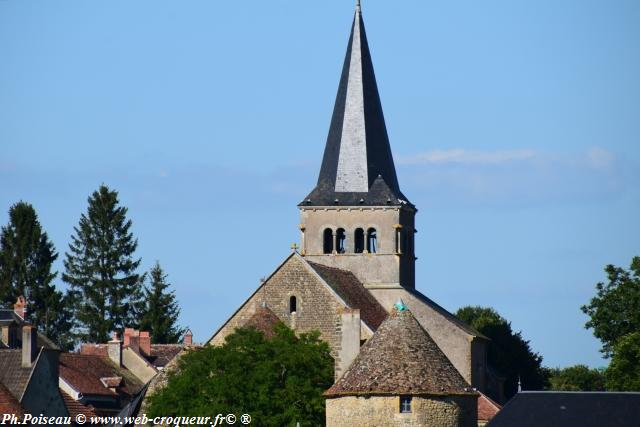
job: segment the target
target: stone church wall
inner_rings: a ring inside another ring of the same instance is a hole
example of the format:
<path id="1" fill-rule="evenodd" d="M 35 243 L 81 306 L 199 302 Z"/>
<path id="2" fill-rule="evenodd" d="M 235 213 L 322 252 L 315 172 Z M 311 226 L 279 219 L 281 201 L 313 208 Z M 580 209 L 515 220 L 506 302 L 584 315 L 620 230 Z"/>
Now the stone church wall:
<path id="1" fill-rule="evenodd" d="M 345 307 L 307 266 L 294 256 L 287 260 L 236 313 L 208 343 L 215 345 L 223 344 L 226 336 L 236 328 L 245 324 L 261 305 L 264 301 L 271 310 L 288 326 L 298 332 L 308 332 L 317 329 L 321 334 L 321 339 L 328 343 L 332 350 L 332 356 L 337 359 L 341 344 L 341 338 L 340 313 Z M 290 296 L 295 296 L 297 308 L 295 314 L 290 313 Z"/>

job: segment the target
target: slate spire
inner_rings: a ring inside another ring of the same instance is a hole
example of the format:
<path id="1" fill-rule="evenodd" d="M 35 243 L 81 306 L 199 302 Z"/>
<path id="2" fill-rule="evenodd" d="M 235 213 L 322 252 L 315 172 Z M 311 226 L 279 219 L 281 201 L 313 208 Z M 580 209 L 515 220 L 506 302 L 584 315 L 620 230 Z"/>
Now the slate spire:
<path id="1" fill-rule="evenodd" d="M 317 185 L 301 205 L 312 205 L 335 204 L 336 199 L 341 204 L 396 204 L 406 203 L 406 199 L 400 191 L 391 151 L 363 21 L 359 2 L 357 0 L 355 14 L 339 85 Z"/>

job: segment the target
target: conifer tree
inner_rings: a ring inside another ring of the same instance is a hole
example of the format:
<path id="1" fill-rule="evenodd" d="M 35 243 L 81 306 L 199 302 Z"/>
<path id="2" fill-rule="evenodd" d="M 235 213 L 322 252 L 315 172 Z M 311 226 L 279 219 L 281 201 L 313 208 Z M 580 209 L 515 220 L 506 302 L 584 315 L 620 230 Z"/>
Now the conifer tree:
<path id="1" fill-rule="evenodd" d="M 155 264 L 149 272 L 149 277 L 150 281 L 149 286 L 145 286 L 144 292 L 145 298 L 145 304 L 141 318 L 140 329 L 151 331 L 152 342 L 160 344 L 178 343 L 184 332 L 184 329 L 177 326 L 177 322 L 180 310 L 176 300 L 174 291 L 169 290 L 170 284 L 166 282 L 167 275 L 165 274 L 158 261 Z"/>
<path id="2" fill-rule="evenodd" d="M 26 320 L 34 324 L 41 332 L 65 349 L 69 344 L 65 336 L 69 328 L 69 314 L 63 293 L 56 290 L 53 281 L 58 274 L 52 270 L 52 264 L 58 257 L 53 244 L 49 239 L 47 233 L 43 231 L 33 206 L 25 202 L 18 202 L 9 209 L 9 223 L 0 231 L 0 300 L 4 306 L 11 307 L 19 296 L 25 296 L 27 301 Z"/>
<path id="3" fill-rule="evenodd" d="M 136 272 L 141 260 L 133 257 L 138 243 L 130 231 L 132 223 L 126 216 L 128 209 L 123 206 L 119 206 L 118 193 L 103 185 L 88 198 L 88 208 L 86 214 L 82 214 L 78 226 L 74 228 L 75 233 L 69 246 L 69 251 L 65 255 L 63 280 L 70 285 L 70 295 L 73 302 L 77 339 L 94 342 L 107 342 L 111 331 L 122 331 L 126 327 L 138 327 L 138 311 L 141 300 L 141 285 L 144 278 Z"/>

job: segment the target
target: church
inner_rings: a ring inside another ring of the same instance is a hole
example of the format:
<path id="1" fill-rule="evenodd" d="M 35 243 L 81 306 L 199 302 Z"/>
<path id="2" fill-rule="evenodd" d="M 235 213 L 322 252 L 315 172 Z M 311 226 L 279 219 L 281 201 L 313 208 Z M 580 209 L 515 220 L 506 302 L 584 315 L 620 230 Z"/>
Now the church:
<path id="1" fill-rule="evenodd" d="M 352 369 L 361 369 L 368 362 L 384 370 L 385 360 L 375 361 L 376 354 L 387 354 L 388 362 L 393 364 L 394 356 L 374 346 L 386 346 L 390 342 L 381 336 L 395 337 L 392 341 L 411 349 L 414 343 L 419 350 L 405 352 L 410 360 L 400 366 L 437 364 L 428 369 L 410 371 L 407 375 L 440 375 L 439 380 L 425 387 L 424 382 L 434 380 L 422 378 L 413 392 L 386 388 L 382 395 L 394 397 L 391 412 L 403 412 L 412 395 L 445 395 L 450 390 L 453 395 L 466 397 L 464 404 L 452 403 L 458 410 L 457 421 L 442 421 L 439 425 L 476 425 L 475 411 L 478 394 L 495 385 L 486 361 L 488 339 L 420 292 L 415 282 L 415 217 L 418 210 L 402 192 L 397 177 L 359 2 L 356 9 L 316 187 L 297 204 L 300 214 L 300 244 L 292 246 L 292 251 L 214 334 L 207 343 L 219 346 L 235 328 L 245 325 L 256 313 L 266 308 L 292 329 L 301 332 L 317 330 L 330 346 L 335 362 L 336 383 L 327 396 L 328 425 L 340 425 L 329 420 L 330 402 L 348 395 L 354 396 L 368 394 L 344 384 Z M 369 394 L 376 395 L 376 385 L 368 385 Z M 475 412 L 466 418 L 461 412 Z M 423 424 L 393 424 L 388 425 L 427 425 Z"/>

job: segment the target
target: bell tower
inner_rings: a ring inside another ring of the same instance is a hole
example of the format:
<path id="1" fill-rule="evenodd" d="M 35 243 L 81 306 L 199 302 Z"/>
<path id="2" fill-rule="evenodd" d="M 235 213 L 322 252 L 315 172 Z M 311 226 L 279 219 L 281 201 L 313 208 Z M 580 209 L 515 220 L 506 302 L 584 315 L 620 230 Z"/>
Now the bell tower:
<path id="1" fill-rule="evenodd" d="M 400 191 L 379 96 L 360 7 L 358 0 L 341 76 L 317 185 L 298 206 L 301 214 L 301 254 L 312 262 L 352 271 L 367 288 L 415 288 L 414 217 L 417 210 Z"/>

